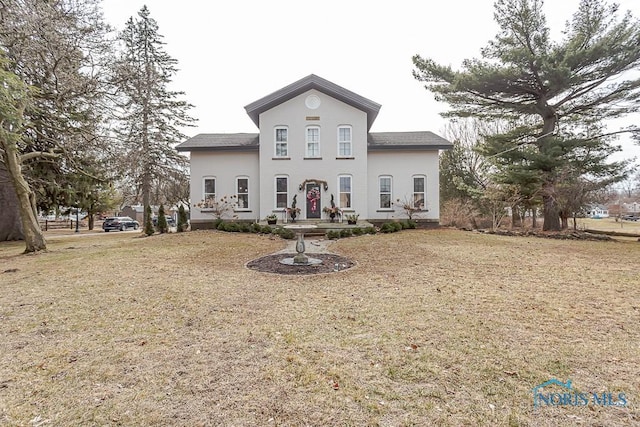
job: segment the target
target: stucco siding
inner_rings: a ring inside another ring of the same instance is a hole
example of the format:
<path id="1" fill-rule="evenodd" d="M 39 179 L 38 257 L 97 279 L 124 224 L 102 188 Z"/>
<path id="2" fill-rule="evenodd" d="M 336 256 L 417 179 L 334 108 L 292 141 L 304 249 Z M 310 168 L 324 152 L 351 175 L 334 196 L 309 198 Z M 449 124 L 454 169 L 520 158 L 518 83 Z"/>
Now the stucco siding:
<path id="1" fill-rule="evenodd" d="M 411 200 L 413 193 L 413 176 L 426 176 L 426 201 L 425 208 L 429 211 L 420 213 L 418 217 L 424 219 L 439 220 L 439 172 L 438 150 L 431 151 L 379 152 L 370 152 L 368 156 L 368 212 L 367 219 L 406 219 L 407 217 L 401 207 L 396 206 L 397 200 Z M 393 206 L 389 209 L 380 209 L 379 182 L 379 176 L 390 176 L 392 185 L 391 197 Z"/>
<path id="2" fill-rule="evenodd" d="M 310 90 L 260 114 L 260 171 L 261 191 L 260 210 L 263 216 L 277 210 L 275 204 L 275 176 L 287 176 L 289 184 L 288 203 L 289 207 L 293 196 L 297 194 L 298 207 L 302 209 L 301 218 L 307 218 L 305 191 L 297 188 L 306 180 L 315 179 L 327 182 L 328 188 L 321 191 L 321 207 L 329 206 L 331 193 L 339 206 L 339 188 L 338 177 L 342 174 L 352 176 L 352 211 L 363 215 L 367 209 L 367 203 L 363 195 L 367 194 L 367 115 L 362 111 L 315 90 Z M 338 126 L 351 125 L 352 143 L 352 157 L 338 159 Z M 317 126 L 320 130 L 320 158 L 306 158 L 306 129 L 310 126 Z M 288 159 L 275 159 L 275 129 L 279 126 L 286 126 L 288 130 Z M 308 108 L 305 101 L 309 95 L 316 95 L 321 102 L 319 107 L 314 109 Z"/>
<path id="3" fill-rule="evenodd" d="M 191 183 L 190 194 L 192 205 L 198 204 L 204 197 L 204 178 L 216 178 L 216 199 L 225 196 L 232 196 L 236 194 L 236 178 L 241 177 L 249 177 L 249 205 L 246 210 L 238 210 L 234 213 L 238 219 L 260 219 L 260 188 L 258 152 L 216 152 L 196 151 L 191 153 Z M 201 220 L 209 220 L 214 218 L 210 213 L 202 212 L 199 208 L 192 206 L 191 211 L 191 219 L 196 221 Z"/>

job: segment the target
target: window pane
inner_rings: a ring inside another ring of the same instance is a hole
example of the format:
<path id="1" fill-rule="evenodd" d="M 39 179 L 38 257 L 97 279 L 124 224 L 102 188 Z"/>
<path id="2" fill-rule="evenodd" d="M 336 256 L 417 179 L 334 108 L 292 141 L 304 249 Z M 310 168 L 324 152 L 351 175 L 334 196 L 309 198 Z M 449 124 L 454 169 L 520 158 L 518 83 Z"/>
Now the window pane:
<path id="1" fill-rule="evenodd" d="M 425 182 L 424 177 L 415 177 L 414 180 L 414 192 L 424 192 L 425 188 Z"/>
<path id="2" fill-rule="evenodd" d="M 389 178 L 380 178 L 380 192 L 384 192 L 388 193 L 391 192 L 391 179 Z"/>
<path id="3" fill-rule="evenodd" d="M 277 194 L 276 197 L 276 207 L 279 208 L 286 208 L 287 206 L 287 194 Z"/>
<path id="4" fill-rule="evenodd" d="M 208 194 L 212 194 L 215 193 L 215 179 L 205 179 L 204 182 L 204 192 Z"/>
<path id="5" fill-rule="evenodd" d="M 237 192 L 240 193 L 247 193 L 248 191 L 248 179 L 244 178 L 240 178 L 242 179 L 238 179 L 238 188 Z"/>
<path id="6" fill-rule="evenodd" d="M 351 177 L 340 177 L 340 191 L 343 192 L 351 192 Z"/>
<path id="7" fill-rule="evenodd" d="M 276 156 L 287 156 L 287 144 L 285 143 L 277 143 L 276 146 Z"/>
<path id="8" fill-rule="evenodd" d="M 349 128 L 339 128 L 339 141 L 342 142 L 351 141 L 351 129 Z"/>
<path id="9" fill-rule="evenodd" d="M 287 192 L 287 178 L 276 178 L 276 190 L 278 193 Z"/>
<path id="10" fill-rule="evenodd" d="M 248 208 L 248 194 L 238 194 L 237 199 L 238 199 L 237 203 L 238 207 L 238 209 L 244 209 Z"/>
<path id="11" fill-rule="evenodd" d="M 339 143 L 339 155 L 342 156 L 350 156 L 351 154 L 351 144 L 348 142 L 343 142 Z"/>
<path id="12" fill-rule="evenodd" d="M 389 194 L 380 194 L 380 207 L 383 208 L 390 208 L 391 206 L 391 195 Z"/>
<path id="13" fill-rule="evenodd" d="M 287 142 L 287 129 L 276 129 L 276 142 Z"/>
<path id="14" fill-rule="evenodd" d="M 343 208 L 351 208 L 351 194 L 349 193 L 341 193 L 340 196 L 340 207 Z"/>

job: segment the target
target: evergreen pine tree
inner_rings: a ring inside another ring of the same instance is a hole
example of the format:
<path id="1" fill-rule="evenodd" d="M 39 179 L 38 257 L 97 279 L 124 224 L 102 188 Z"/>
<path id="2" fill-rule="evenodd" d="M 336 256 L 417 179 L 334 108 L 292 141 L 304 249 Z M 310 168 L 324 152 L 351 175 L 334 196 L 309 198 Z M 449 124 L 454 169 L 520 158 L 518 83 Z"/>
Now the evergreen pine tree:
<path id="1" fill-rule="evenodd" d="M 163 205 L 161 204 L 158 211 L 157 228 L 160 233 L 163 234 L 168 232 L 168 226 Z"/>
<path id="2" fill-rule="evenodd" d="M 155 231 L 152 220 L 152 214 L 151 207 L 148 205 L 145 206 L 144 225 L 144 231 L 147 236 L 152 236 L 155 232 Z"/>
<path id="3" fill-rule="evenodd" d="M 183 205 L 180 205 L 178 210 L 178 214 L 177 231 L 179 232 L 183 232 L 187 230 L 188 224 L 188 220 L 187 216 L 186 211 Z"/>
<path id="4" fill-rule="evenodd" d="M 151 17 L 148 9 L 145 5 L 139 12 L 137 19 L 130 18 L 120 36 L 123 48 L 115 65 L 114 75 L 119 97 L 119 112 L 121 125 L 119 129 L 120 138 L 124 142 L 127 162 L 123 165 L 125 169 L 124 174 L 132 178 L 134 185 L 141 189 L 143 205 L 151 205 L 152 186 L 163 177 L 186 174 L 186 166 L 187 159 L 174 149 L 175 145 L 186 138 L 179 128 L 191 125 L 194 119 L 186 113 L 193 106 L 179 99 L 185 93 L 168 90 L 173 75 L 177 72 L 177 61 L 164 51 L 162 37 L 158 32 L 158 24 Z"/>
<path id="5" fill-rule="evenodd" d="M 640 66 L 640 22 L 629 13 L 619 17 L 617 5 L 610 5 L 604 0 L 582 0 L 572 20 L 567 23 L 562 41 L 553 41 L 542 10 L 543 0 L 497 0 L 494 16 L 500 28 L 499 34 L 481 51 L 482 59 L 465 59 L 461 72 L 419 56 L 414 57 L 414 76 L 436 95 L 436 99 L 448 103 L 452 109 L 444 115 L 452 117 L 476 117 L 486 121 L 505 120 L 520 125 L 487 140 L 483 152 L 501 169 L 503 183 L 511 185 L 527 184 L 536 187 L 524 190 L 526 198 L 535 193 L 541 198 L 544 212 L 544 230 L 560 231 L 564 208 L 559 204 L 561 187 L 565 176 L 595 178 L 603 185 L 622 177 L 623 162 L 608 163 L 608 156 L 618 149 L 610 143 L 613 135 L 624 132 L 631 132 L 640 137 L 640 128 L 633 126 L 627 129 L 607 130 L 603 124 L 605 120 L 616 119 L 637 111 L 640 106 L 640 79 L 634 71 Z"/>

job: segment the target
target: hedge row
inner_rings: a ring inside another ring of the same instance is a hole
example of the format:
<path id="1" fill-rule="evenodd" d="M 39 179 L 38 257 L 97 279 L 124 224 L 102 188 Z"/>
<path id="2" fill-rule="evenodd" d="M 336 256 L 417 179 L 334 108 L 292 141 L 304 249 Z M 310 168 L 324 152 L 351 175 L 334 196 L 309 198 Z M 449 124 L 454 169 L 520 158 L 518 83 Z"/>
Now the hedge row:
<path id="1" fill-rule="evenodd" d="M 272 227 L 268 225 L 261 225 L 257 223 L 231 222 L 226 222 L 222 220 L 216 220 L 214 225 L 217 230 L 228 232 L 260 233 L 265 234 L 275 234 L 285 239 L 295 239 L 295 234 L 291 229 L 287 229 L 280 226 Z M 376 234 L 378 230 L 374 227 L 361 228 L 357 227 L 352 229 L 330 230 L 326 233 L 326 237 L 331 240 L 366 234 Z M 416 229 L 416 222 L 411 220 L 406 220 L 397 222 L 387 222 L 382 224 L 379 231 L 383 233 L 390 233 L 399 231 L 405 229 Z"/>

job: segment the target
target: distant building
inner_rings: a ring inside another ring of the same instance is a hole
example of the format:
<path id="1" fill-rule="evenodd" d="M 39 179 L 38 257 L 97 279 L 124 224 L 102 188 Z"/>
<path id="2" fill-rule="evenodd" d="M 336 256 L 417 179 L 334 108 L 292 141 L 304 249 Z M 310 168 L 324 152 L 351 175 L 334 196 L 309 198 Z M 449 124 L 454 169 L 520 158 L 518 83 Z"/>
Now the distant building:
<path id="1" fill-rule="evenodd" d="M 594 205 L 589 205 L 587 208 L 586 216 L 590 218 L 608 218 L 609 216 L 609 210 L 606 206 L 597 204 L 592 204 Z"/>

